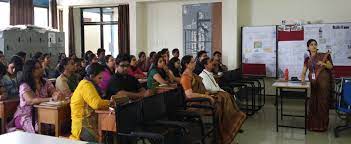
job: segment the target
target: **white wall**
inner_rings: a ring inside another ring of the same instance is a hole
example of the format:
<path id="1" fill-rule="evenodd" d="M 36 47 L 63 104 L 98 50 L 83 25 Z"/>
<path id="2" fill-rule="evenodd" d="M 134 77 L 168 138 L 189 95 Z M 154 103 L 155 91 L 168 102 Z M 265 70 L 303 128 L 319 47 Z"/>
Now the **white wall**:
<path id="1" fill-rule="evenodd" d="M 185 1 L 171 1 L 153 2 L 149 2 L 143 3 L 144 11 L 140 10 L 137 14 L 145 17 L 146 19 L 143 25 L 138 25 L 139 29 L 146 28 L 146 34 L 142 34 L 142 31 L 138 31 L 137 34 L 146 35 L 145 40 L 136 42 L 141 46 L 145 45 L 141 49 L 146 52 L 157 51 L 165 47 L 171 50 L 174 48 L 179 48 L 181 54 L 183 54 L 183 39 L 182 16 L 182 5 L 187 4 L 201 3 L 218 2 L 222 2 L 222 42 L 223 62 L 228 65 L 232 69 L 238 67 L 237 39 L 237 0 L 189 0 Z"/>
<path id="2" fill-rule="evenodd" d="M 251 25 L 269 25 L 280 24 L 282 19 L 301 19 L 307 21 L 316 22 L 320 21 L 324 23 L 343 22 L 351 22 L 351 8 L 350 10 L 351 0 L 239 0 L 239 18 L 240 24 Z"/>

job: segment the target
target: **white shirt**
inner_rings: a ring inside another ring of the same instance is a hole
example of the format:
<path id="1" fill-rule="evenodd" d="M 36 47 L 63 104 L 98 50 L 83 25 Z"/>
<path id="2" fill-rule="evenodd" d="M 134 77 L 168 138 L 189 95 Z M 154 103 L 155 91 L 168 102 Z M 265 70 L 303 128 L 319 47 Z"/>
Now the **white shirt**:
<path id="1" fill-rule="evenodd" d="M 218 84 L 214 78 L 213 73 L 208 71 L 205 68 L 199 75 L 201 78 L 202 76 L 202 81 L 206 89 L 207 90 L 211 92 L 213 92 L 224 91 L 224 90 L 220 88 Z"/>

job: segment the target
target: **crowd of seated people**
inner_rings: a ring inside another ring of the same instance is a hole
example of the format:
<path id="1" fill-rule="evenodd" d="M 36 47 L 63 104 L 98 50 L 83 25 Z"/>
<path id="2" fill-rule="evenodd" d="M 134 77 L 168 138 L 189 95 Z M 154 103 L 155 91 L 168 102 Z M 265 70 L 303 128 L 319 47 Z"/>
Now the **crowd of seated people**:
<path id="1" fill-rule="evenodd" d="M 215 52 L 212 58 L 209 58 L 206 51 L 199 51 L 195 60 L 191 55 L 180 56 L 179 48 L 173 49 L 171 59 L 169 50 L 165 48 L 158 52 L 152 52 L 147 56 L 145 52 L 140 52 L 137 57 L 129 54 L 120 54 L 115 57 L 111 55 L 105 55 L 105 50 L 100 47 L 95 55 L 92 51 L 87 51 L 82 59 L 73 54 L 68 57 L 63 53 L 58 56 L 58 63 L 53 65 L 51 61 L 52 56 L 50 54 L 38 52 L 32 57 L 27 59 L 25 52 L 20 52 L 15 55 L 7 62 L 3 53 L 0 53 L 0 100 L 15 97 L 19 98 L 20 102 L 14 115 L 8 126 L 8 131 L 16 129 L 20 129 L 24 131 L 33 133 L 38 132 L 38 126 L 35 116 L 33 113 L 34 106 L 43 102 L 66 100 L 70 102 L 72 126 L 71 124 L 71 139 L 97 142 L 98 138 L 96 115 L 95 110 L 100 109 L 107 109 L 115 104 L 115 99 L 121 97 L 126 97 L 130 100 L 139 100 L 152 94 L 154 89 L 159 86 L 176 84 L 184 90 L 186 98 L 208 98 L 216 107 L 216 111 L 220 117 L 219 126 L 219 137 L 218 141 L 221 143 L 230 143 L 234 138 L 246 118 L 235 103 L 235 97 L 220 88 L 214 76 L 219 72 L 225 71 L 229 69 L 221 62 L 221 52 Z M 144 87 L 139 80 L 145 80 L 146 86 Z"/>

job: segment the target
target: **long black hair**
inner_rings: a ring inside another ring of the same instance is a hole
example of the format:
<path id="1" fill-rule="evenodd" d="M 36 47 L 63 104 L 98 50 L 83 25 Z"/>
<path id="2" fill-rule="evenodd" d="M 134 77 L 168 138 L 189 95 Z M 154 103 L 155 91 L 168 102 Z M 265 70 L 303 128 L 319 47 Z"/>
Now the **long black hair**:
<path id="1" fill-rule="evenodd" d="M 163 56 L 162 58 L 162 53 L 160 52 L 158 52 L 155 57 L 154 62 L 153 60 L 153 65 L 151 69 L 157 69 L 155 70 L 159 73 L 157 74 L 160 74 L 163 79 L 168 79 L 167 73 L 161 68 L 158 68 L 158 63 L 159 59 L 162 59 L 164 62 Z"/>
<path id="2" fill-rule="evenodd" d="M 15 73 L 16 73 L 23 70 L 23 60 L 18 56 L 13 56 L 10 61 L 9 64 L 13 63 L 15 67 Z"/>
<path id="3" fill-rule="evenodd" d="M 194 57 L 190 55 L 187 55 L 185 56 L 181 59 L 181 65 L 182 69 L 181 73 L 183 73 L 185 71 L 186 67 L 186 65 L 190 63 L 192 58 Z"/>
<path id="4" fill-rule="evenodd" d="M 30 86 L 30 88 L 34 91 L 36 91 L 35 81 L 34 80 L 33 73 L 36 68 L 36 64 L 37 64 L 41 65 L 40 64 L 38 60 L 30 60 L 26 61 L 23 67 L 23 73 L 22 78 L 20 83 L 22 84 L 25 83 Z M 44 85 L 45 81 L 42 77 L 41 82 L 42 85 L 43 83 Z"/>
<path id="5" fill-rule="evenodd" d="M 87 73 L 85 79 L 89 81 L 93 84 L 95 88 L 98 92 L 101 97 L 104 94 L 102 90 L 98 85 L 98 84 L 93 81 L 92 78 L 93 77 L 97 76 L 99 74 L 105 70 L 105 67 L 102 65 L 98 63 L 93 63 L 87 68 L 86 73 Z"/>
<path id="6" fill-rule="evenodd" d="M 69 58 L 64 58 L 63 60 L 62 58 L 58 66 L 58 71 L 61 73 L 63 73 L 65 68 L 65 65 L 66 67 L 71 59 Z"/>
<path id="7" fill-rule="evenodd" d="M 174 76 L 179 77 L 180 77 L 180 70 L 179 69 L 175 67 L 175 63 L 181 60 L 178 59 L 180 58 L 174 57 L 172 58 L 171 58 L 168 64 L 168 68 L 171 70 L 174 75 Z"/>

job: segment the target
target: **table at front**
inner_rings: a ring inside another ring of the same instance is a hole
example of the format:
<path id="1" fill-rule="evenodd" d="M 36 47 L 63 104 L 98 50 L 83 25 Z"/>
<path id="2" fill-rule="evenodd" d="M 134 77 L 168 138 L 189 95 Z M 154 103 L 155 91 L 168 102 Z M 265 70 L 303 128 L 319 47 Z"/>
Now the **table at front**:
<path id="1" fill-rule="evenodd" d="M 0 134 L 0 139 L 1 143 L 8 144 L 88 144 L 88 142 L 78 141 L 68 139 L 64 138 L 60 138 L 49 136 L 31 133 L 28 133 L 20 131 L 16 131 L 14 132 L 9 133 L 1 135 Z"/>
<path id="2" fill-rule="evenodd" d="M 299 82 L 280 81 L 278 81 L 273 83 L 272 87 L 275 87 L 276 89 L 275 108 L 276 106 L 276 130 L 278 133 L 278 128 L 280 127 L 297 128 L 304 129 L 306 135 L 307 129 L 307 108 L 308 90 L 310 87 L 310 83 L 308 82 L 305 83 L 307 84 L 303 84 Z M 283 89 L 297 89 L 304 90 L 303 95 L 304 93 L 304 103 L 305 107 L 304 112 L 304 116 L 298 115 L 293 115 L 283 114 L 283 96 L 281 96 L 281 93 Z M 305 126 L 303 127 L 292 126 L 282 125 L 279 124 L 279 105 L 278 101 L 280 95 L 281 114 L 281 119 L 283 119 L 283 116 L 298 117 L 304 117 Z"/>
<path id="3" fill-rule="evenodd" d="M 41 124 L 50 124 L 55 126 L 55 136 L 57 137 L 61 135 L 61 128 L 62 124 L 70 124 L 71 116 L 70 108 L 69 104 L 62 104 L 64 105 L 55 106 L 41 105 L 37 105 L 33 106 L 37 109 L 38 119 L 39 133 L 41 134 L 42 132 L 41 127 L 42 129 Z"/>
<path id="4" fill-rule="evenodd" d="M 5 127 L 7 124 L 7 119 L 15 113 L 18 105 L 19 103 L 19 99 L 17 98 L 15 99 L 9 99 L 0 101 L 0 113 L 1 125 L 0 134 L 5 133 Z"/>

